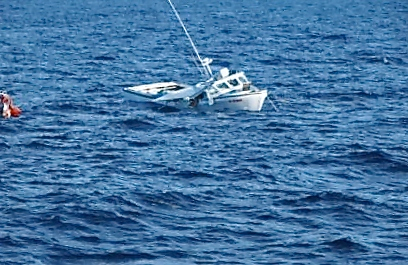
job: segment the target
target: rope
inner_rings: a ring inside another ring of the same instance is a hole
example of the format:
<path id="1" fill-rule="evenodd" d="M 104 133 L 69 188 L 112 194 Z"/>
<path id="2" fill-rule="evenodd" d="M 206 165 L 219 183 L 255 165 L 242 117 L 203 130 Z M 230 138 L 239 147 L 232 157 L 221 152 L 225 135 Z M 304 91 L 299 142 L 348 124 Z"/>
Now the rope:
<path id="1" fill-rule="evenodd" d="M 271 97 L 267 96 L 268 101 L 269 101 L 277 113 L 278 111 L 279 113 L 279 111 L 273 102 L 270 98 Z"/>

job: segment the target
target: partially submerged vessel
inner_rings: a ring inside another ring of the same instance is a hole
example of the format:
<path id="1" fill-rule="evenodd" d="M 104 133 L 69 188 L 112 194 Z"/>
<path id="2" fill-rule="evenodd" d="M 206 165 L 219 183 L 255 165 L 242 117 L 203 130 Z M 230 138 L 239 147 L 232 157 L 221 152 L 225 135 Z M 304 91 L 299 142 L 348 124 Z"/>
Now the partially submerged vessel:
<path id="1" fill-rule="evenodd" d="M 141 85 L 125 88 L 124 91 L 128 94 L 128 98 L 138 102 L 152 102 L 178 108 L 193 108 L 223 110 L 237 110 L 260 111 L 267 96 L 267 90 L 263 90 L 256 87 L 250 83 L 243 72 L 231 72 L 226 68 L 222 68 L 218 77 L 213 77 L 206 81 L 195 85 L 191 85 L 175 82 L 164 82 Z"/>
<path id="2" fill-rule="evenodd" d="M 178 108 L 195 108 L 217 110 L 237 110 L 260 111 L 268 94 L 266 89 L 261 89 L 255 86 L 250 82 L 242 71 L 232 71 L 227 68 L 223 68 L 214 76 L 210 66 L 212 60 L 207 58 L 201 59 L 197 49 L 172 2 L 168 0 L 169 3 L 185 32 L 205 73 L 206 80 L 198 83 L 194 85 L 190 85 L 177 82 L 164 82 L 140 85 L 124 88 L 129 99 L 139 102 L 150 102 Z"/>

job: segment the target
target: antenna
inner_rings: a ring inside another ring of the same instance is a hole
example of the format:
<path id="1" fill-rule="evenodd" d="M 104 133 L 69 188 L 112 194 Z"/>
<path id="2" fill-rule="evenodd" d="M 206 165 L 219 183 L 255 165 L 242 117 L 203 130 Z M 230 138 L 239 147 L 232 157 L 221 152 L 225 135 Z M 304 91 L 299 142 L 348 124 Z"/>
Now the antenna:
<path id="1" fill-rule="evenodd" d="M 207 76 L 210 77 L 213 75 L 210 66 L 212 60 L 208 58 L 206 58 L 203 60 L 202 60 L 196 47 L 193 41 L 184 24 L 179 14 L 175 8 L 171 0 L 167 0 L 170 5 L 177 18 L 180 23 L 192 46 L 194 51 L 204 70 Z"/>

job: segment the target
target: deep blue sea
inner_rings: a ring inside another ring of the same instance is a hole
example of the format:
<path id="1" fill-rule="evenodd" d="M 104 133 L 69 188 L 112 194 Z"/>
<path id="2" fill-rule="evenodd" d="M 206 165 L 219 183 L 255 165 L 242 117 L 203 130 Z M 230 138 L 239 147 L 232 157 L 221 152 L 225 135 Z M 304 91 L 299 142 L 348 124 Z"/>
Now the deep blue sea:
<path id="1" fill-rule="evenodd" d="M 92 264 L 408 264 L 408 2 L 393 0 L 303 0 L 209 0 L 203 1 L 173 0 L 202 56 L 214 59 L 213 68 L 227 67 L 244 70 L 253 83 L 269 90 L 269 96 L 279 111 L 267 100 L 261 112 L 201 112 L 193 109 L 180 111 L 127 101 L 122 91 L 124 87 L 159 81 L 178 81 L 190 84 L 200 80 L 199 71 L 195 68 L 189 43 L 166 0 L 88 0 L 0 0 L 0 90 L 6 90 L 23 110 L 22 117 L 0 121 L 0 264 Z"/>

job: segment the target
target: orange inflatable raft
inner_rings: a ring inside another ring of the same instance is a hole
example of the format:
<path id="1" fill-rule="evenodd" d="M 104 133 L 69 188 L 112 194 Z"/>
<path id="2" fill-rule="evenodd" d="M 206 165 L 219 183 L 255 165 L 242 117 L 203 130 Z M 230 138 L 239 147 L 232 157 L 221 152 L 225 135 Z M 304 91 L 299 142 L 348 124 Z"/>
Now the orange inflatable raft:
<path id="1" fill-rule="evenodd" d="M 13 100 L 12 99 L 8 94 L 4 93 L 0 93 L 0 102 L 1 102 L 3 106 L 2 111 L 2 116 L 5 118 L 15 117 L 19 117 L 21 115 L 22 111 L 21 109 L 13 104 Z"/>

